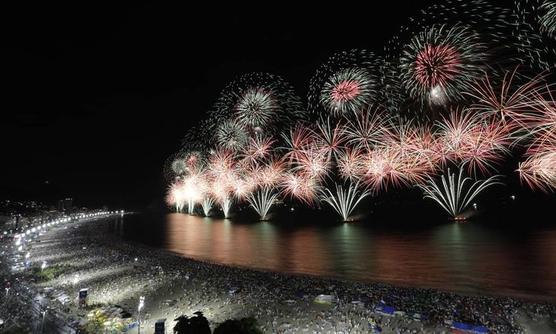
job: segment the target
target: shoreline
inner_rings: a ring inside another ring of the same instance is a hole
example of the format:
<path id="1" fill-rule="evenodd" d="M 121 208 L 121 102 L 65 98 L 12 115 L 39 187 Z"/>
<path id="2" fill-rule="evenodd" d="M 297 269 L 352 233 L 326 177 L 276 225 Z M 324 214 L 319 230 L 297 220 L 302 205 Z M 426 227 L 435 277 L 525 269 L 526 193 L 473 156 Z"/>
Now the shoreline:
<path id="1" fill-rule="evenodd" d="M 486 326 L 491 332 L 518 333 L 532 326 L 548 327 L 556 312 L 555 305 L 549 302 L 537 303 L 509 297 L 468 295 L 431 288 L 401 287 L 381 282 L 369 283 L 303 274 L 276 272 L 239 266 L 231 266 L 184 257 L 172 251 L 157 249 L 135 242 L 124 241 L 115 235 L 99 233 L 109 225 L 106 220 L 59 227 L 47 232 L 38 243 L 33 244 L 31 258 L 33 262 L 47 261 L 53 265 L 69 265 L 62 274 L 51 281 L 35 284 L 39 288 L 52 287 L 68 295 L 75 295 L 79 287 L 90 288 L 89 303 L 120 305 L 134 316 L 139 295 L 144 294 L 146 298 L 144 313 L 146 320 L 141 326 L 152 332 L 155 319 L 167 317 L 166 330 L 173 328 L 173 319 L 182 314 L 190 315 L 199 310 L 204 312 L 213 328 L 225 319 L 254 315 L 265 332 L 369 332 L 368 321 L 371 317 L 386 332 L 430 332 L 441 333 L 449 331 L 449 320 Z M 338 300 L 330 305 L 318 305 L 312 301 L 320 294 L 331 294 Z M 394 316 L 383 315 L 375 311 L 377 305 L 390 306 L 404 313 Z M 64 306 L 69 317 L 78 318 L 85 314 L 74 306 Z M 70 283 L 74 275 L 79 275 L 79 283 Z M 416 313 L 422 316 L 422 321 L 412 315 Z"/>
<path id="2" fill-rule="evenodd" d="M 156 249 L 166 253 L 167 255 L 181 258 L 188 261 L 192 261 L 215 266 L 219 266 L 260 273 L 265 273 L 296 277 L 342 283 L 347 284 L 357 284 L 380 285 L 394 289 L 406 289 L 422 291 L 433 291 L 441 293 L 452 294 L 468 297 L 475 297 L 479 298 L 483 296 L 500 299 L 508 298 L 525 303 L 532 303 L 556 305 L 556 299 L 542 299 L 533 297 L 527 294 L 520 294 L 504 295 L 495 293 L 491 293 L 487 291 L 472 293 L 474 292 L 450 290 L 434 287 L 420 287 L 416 285 L 411 285 L 397 284 L 373 280 L 352 280 L 345 278 L 298 272 L 282 272 L 264 268 L 256 267 L 252 267 L 233 264 L 224 264 L 203 259 L 188 257 L 182 254 L 168 250 L 160 249 L 152 247 L 146 246 L 138 242 L 130 241 L 124 241 L 134 245 L 151 249 Z"/>

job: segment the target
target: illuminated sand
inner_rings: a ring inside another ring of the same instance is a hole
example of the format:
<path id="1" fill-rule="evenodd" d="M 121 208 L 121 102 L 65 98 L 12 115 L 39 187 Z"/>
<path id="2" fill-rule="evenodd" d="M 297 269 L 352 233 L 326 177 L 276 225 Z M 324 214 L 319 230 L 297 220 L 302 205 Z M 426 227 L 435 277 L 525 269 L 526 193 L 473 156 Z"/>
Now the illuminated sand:
<path id="1" fill-rule="evenodd" d="M 33 244 L 32 259 L 35 263 L 45 260 L 52 265 L 68 265 L 70 269 L 61 276 L 40 286 L 60 289 L 73 298 L 81 287 L 89 288 L 89 304 L 107 303 L 120 305 L 135 315 L 140 294 L 146 297 L 144 310 L 145 320 L 142 327 L 153 333 L 154 320 L 167 317 L 167 326 L 172 327 L 174 318 L 182 314 L 190 315 L 196 311 L 203 311 L 213 327 L 229 318 L 255 316 L 265 331 L 269 333 L 325 332 L 369 333 L 368 319 L 371 318 L 382 324 L 383 332 L 387 333 L 399 331 L 406 332 L 449 332 L 448 326 L 443 324 L 444 320 L 474 320 L 485 325 L 496 332 L 518 333 L 527 328 L 535 328 L 535 332 L 542 332 L 549 320 L 548 312 L 554 313 L 554 307 L 521 303 L 511 299 L 467 297 L 429 290 L 395 288 L 384 285 L 375 285 L 269 273 L 205 263 L 181 258 L 166 252 L 123 242 L 107 233 L 105 223 L 97 222 L 55 229 L 43 236 L 41 242 Z M 370 310 L 382 299 L 400 310 L 430 315 L 430 321 L 420 322 L 407 316 L 384 317 Z M 340 300 L 331 306 L 317 304 L 312 301 L 318 294 L 336 294 Z M 454 319 L 451 309 L 458 309 L 462 319 Z M 69 313 L 85 314 L 72 305 Z M 352 302 L 358 300 L 365 302 L 365 306 Z M 538 321 L 529 319 L 533 313 Z M 538 312 L 533 312 L 534 307 L 540 307 Z"/>

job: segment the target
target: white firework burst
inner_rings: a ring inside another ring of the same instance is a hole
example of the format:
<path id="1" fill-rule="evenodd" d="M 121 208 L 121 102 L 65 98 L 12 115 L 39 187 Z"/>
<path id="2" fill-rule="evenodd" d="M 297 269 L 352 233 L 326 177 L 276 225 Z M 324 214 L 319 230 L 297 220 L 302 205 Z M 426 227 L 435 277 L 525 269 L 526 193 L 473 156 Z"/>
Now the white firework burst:
<path id="1" fill-rule="evenodd" d="M 229 149 L 234 151 L 238 151 L 244 148 L 248 141 L 249 137 L 244 127 L 235 121 L 228 120 L 221 123 L 218 127 L 216 131 L 216 141 L 218 145 L 224 148 Z"/>
<path id="2" fill-rule="evenodd" d="M 276 201 L 278 194 L 273 191 L 271 187 L 264 187 L 256 192 L 250 194 L 247 199 L 250 205 L 259 215 L 261 221 L 267 220 L 267 216 L 269 211 L 272 206 Z"/>
<path id="3" fill-rule="evenodd" d="M 209 197 L 205 197 L 202 202 L 201 205 L 202 203 L 203 214 L 207 217 L 208 217 L 213 206 L 215 202 L 213 198 Z"/>
<path id="4" fill-rule="evenodd" d="M 359 190 L 359 182 L 351 185 L 346 189 L 338 184 L 335 185 L 336 189 L 336 193 L 332 193 L 327 187 L 321 193 L 321 199 L 332 207 L 336 212 L 342 216 L 343 221 L 348 221 L 352 212 L 361 201 L 363 199 L 371 194 L 369 190 Z"/>
<path id="5" fill-rule="evenodd" d="M 177 175 L 181 175 L 185 173 L 187 166 L 185 160 L 181 158 L 178 158 L 173 161 L 171 165 L 172 171 Z"/>
<path id="6" fill-rule="evenodd" d="M 451 173 L 449 169 L 447 175 L 441 175 L 441 183 L 437 183 L 431 176 L 425 184 L 418 184 L 418 187 L 424 191 L 424 198 L 430 198 L 436 202 L 447 212 L 454 218 L 461 218 L 461 213 L 470 205 L 472 200 L 484 190 L 490 186 L 501 183 L 498 175 L 493 176 L 485 180 L 478 180 L 473 182 L 471 178 L 467 177 L 463 178 L 463 168 L 460 168 L 458 175 Z M 470 182 L 472 182 L 469 187 L 466 185 Z"/>
<path id="7" fill-rule="evenodd" d="M 539 7 L 540 10 L 539 21 L 542 31 L 551 37 L 555 37 L 556 29 L 556 2 L 552 0 L 545 0 Z"/>
<path id="8" fill-rule="evenodd" d="M 246 127 L 263 129 L 275 120 L 276 117 L 279 110 L 279 106 L 273 96 L 272 91 L 259 88 L 250 88 L 242 95 L 235 107 L 236 118 L 238 123 Z"/>

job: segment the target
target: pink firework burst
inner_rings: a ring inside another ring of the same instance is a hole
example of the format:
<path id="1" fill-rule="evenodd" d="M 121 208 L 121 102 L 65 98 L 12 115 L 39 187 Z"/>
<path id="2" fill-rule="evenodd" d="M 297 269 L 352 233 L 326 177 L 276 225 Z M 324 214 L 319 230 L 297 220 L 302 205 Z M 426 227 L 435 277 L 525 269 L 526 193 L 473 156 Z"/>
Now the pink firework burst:
<path id="1" fill-rule="evenodd" d="M 445 118 L 437 124 L 439 130 L 438 134 L 440 143 L 442 143 L 444 147 L 441 149 L 442 155 L 439 160 L 444 161 L 449 160 L 454 161 L 461 160 L 465 156 L 468 145 L 472 140 L 480 120 L 471 113 L 463 111 L 464 112 L 454 112 L 450 113 L 449 117 Z"/>
<path id="2" fill-rule="evenodd" d="M 334 116 L 340 116 L 350 112 L 359 113 L 370 103 L 374 94 L 375 85 L 367 70 L 355 67 L 344 69 L 332 74 L 324 84 L 322 88 L 320 100 L 323 106 Z"/>
<path id="3" fill-rule="evenodd" d="M 272 146 L 275 141 L 271 138 L 257 135 L 249 139 L 249 142 L 246 148 L 242 154 L 242 156 L 246 163 L 250 164 L 259 162 L 263 160 L 268 157 L 272 152 Z"/>
<path id="4" fill-rule="evenodd" d="M 325 154 L 327 160 L 331 160 L 333 158 L 337 158 L 337 154 L 344 148 L 345 138 L 346 140 L 344 129 L 342 125 L 338 123 L 336 124 L 332 124 L 329 118 L 324 122 L 320 122 L 317 124 L 317 128 L 314 133 L 315 143 L 318 149 Z"/>
<path id="5" fill-rule="evenodd" d="M 245 200 L 257 186 L 253 175 L 249 175 L 248 173 L 244 173 L 244 175 L 235 175 L 231 179 L 231 187 L 235 198 L 241 200 Z"/>
<path id="6" fill-rule="evenodd" d="M 547 150 L 530 156 L 523 162 L 519 164 L 518 172 L 523 183 L 527 184 L 531 189 L 538 189 L 547 192 L 553 191 L 556 187 L 556 146 L 546 147 Z"/>
<path id="7" fill-rule="evenodd" d="M 471 97 L 476 101 L 470 109 L 478 112 L 488 117 L 495 117 L 502 121 L 506 121 L 519 120 L 522 115 L 530 113 L 535 102 L 535 98 L 546 91 L 545 80 L 546 75 L 538 75 L 518 86 L 514 84 L 517 68 L 512 72 L 506 72 L 499 88 L 494 86 L 488 76 L 481 80 L 473 84 L 471 92 L 465 92 L 463 93 Z M 511 124 L 516 126 L 517 122 Z"/>
<path id="8" fill-rule="evenodd" d="M 364 170 L 363 181 L 373 192 L 377 192 L 387 189 L 389 185 L 397 186 L 406 185 L 407 181 L 402 169 L 402 162 L 399 155 L 399 151 L 385 148 L 386 149 L 378 149 L 369 153 L 364 162 Z"/>
<path id="9" fill-rule="evenodd" d="M 266 187 L 271 188 L 277 185 L 281 180 L 283 176 L 285 169 L 285 165 L 283 161 L 279 159 L 275 159 L 260 168 L 254 173 L 256 178 L 256 183 L 262 187 Z"/>
<path id="10" fill-rule="evenodd" d="M 352 181 L 358 180 L 363 173 L 364 173 L 365 151 L 357 148 L 353 149 L 347 148 L 341 152 L 338 156 L 337 162 L 337 166 L 340 176 L 345 179 Z"/>
<path id="11" fill-rule="evenodd" d="M 307 125 L 303 124 L 298 124 L 290 129 L 289 135 L 282 135 L 286 145 L 285 149 L 288 150 L 284 157 L 291 163 L 292 163 L 300 159 L 300 155 L 306 150 L 314 146 L 315 138 L 314 133 Z"/>
<path id="12" fill-rule="evenodd" d="M 367 112 L 357 115 L 354 120 L 349 120 L 344 129 L 346 144 L 364 149 L 369 150 L 376 145 L 380 144 L 383 132 L 388 131 L 389 121 L 389 117 L 378 110 L 367 110 Z"/>
<path id="13" fill-rule="evenodd" d="M 360 94 L 361 90 L 360 83 L 354 80 L 348 80 L 350 79 L 341 81 L 332 89 L 331 94 L 332 99 L 337 103 L 343 103 L 351 100 L 355 98 Z"/>
<path id="14" fill-rule="evenodd" d="M 292 170 L 296 172 L 304 175 L 309 178 L 313 178 L 322 179 L 327 176 L 330 171 L 331 165 L 331 161 L 327 153 L 315 147 L 314 148 L 310 148 L 303 151 L 298 154 L 297 160 L 294 162 Z"/>
<path id="15" fill-rule="evenodd" d="M 547 98 L 539 94 L 531 105 L 533 110 L 530 112 L 521 114 L 518 118 L 518 122 L 526 131 L 522 138 L 532 139 L 533 145 L 537 142 L 544 142 L 553 138 L 553 134 L 556 133 L 556 101 L 553 99 L 551 91 L 547 93 Z"/>
<path id="16" fill-rule="evenodd" d="M 469 141 L 465 147 L 462 154 L 462 159 L 463 163 L 468 165 L 468 169 L 469 173 L 476 174 L 480 172 L 484 175 L 496 170 L 496 166 L 502 161 L 505 155 L 509 153 L 509 147 L 512 141 L 511 132 L 511 126 L 504 122 L 492 121 L 487 123 L 483 123 L 476 126 Z"/>
<path id="17" fill-rule="evenodd" d="M 461 63 L 459 53 L 457 49 L 449 45 L 435 45 L 427 44 L 417 55 L 415 61 L 415 75 L 418 82 L 425 87 L 431 89 L 435 87 L 445 87 L 448 82 L 458 74 L 458 67 Z"/>
<path id="18" fill-rule="evenodd" d="M 284 176 L 280 184 L 281 192 L 283 196 L 293 198 L 298 200 L 310 206 L 314 205 L 316 200 L 319 188 L 318 182 L 314 179 L 300 174 L 294 173 L 288 173 L 284 175 Z"/>
<path id="19" fill-rule="evenodd" d="M 234 169 L 235 163 L 235 154 L 229 150 L 221 149 L 217 149 L 212 155 L 209 160 L 209 166 L 208 164 L 209 171 L 214 178 L 226 177 L 232 173 Z"/>

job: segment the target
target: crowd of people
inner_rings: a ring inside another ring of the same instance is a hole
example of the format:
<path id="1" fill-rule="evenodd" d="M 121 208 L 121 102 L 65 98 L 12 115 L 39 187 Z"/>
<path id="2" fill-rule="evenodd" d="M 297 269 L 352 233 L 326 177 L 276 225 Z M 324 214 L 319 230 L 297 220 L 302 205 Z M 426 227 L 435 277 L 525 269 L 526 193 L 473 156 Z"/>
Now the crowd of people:
<path id="1" fill-rule="evenodd" d="M 455 321 L 486 327 L 491 333 L 522 333 L 529 323 L 549 323 L 556 315 L 556 305 L 526 302 L 507 297 L 469 296 L 429 289 L 405 288 L 378 283 L 373 284 L 333 280 L 314 277 L 259 271 L 243 268 L 232 267 L 183 258 L 166 251 L 124 241 L 108 232 L 109 222 L 93 222 L 55 228 L 41 237 L 41 241 L 34 244 L 30 252 L 32 262 L 39 263 L 46 261 L 50 265 L 64 266 L 65 270 L 61 275 L 47 282 L 37 283 L 36 288 L 62 291 L 69 296 L 76 296 L 80 288 L 88 288 L 87 309 L 80 309 L 74 301 L 63 304 L 54 300 L 51 305 L 67 314 L 67 321 L 82 325 L 92 305 L 118 305 L 132 314 L 148 332 L 153 332 L 155 321 L 165 317 L 167 328 L 172 328 L 174 319 L 181 315 L 191 315 L 198 310 L 204 313 L 213 328 L 228 319 L 255 317 L 264 332 L 275 333 L 367 333 L 372 332 L 395 333 L 448 332 Z M 145 304 L 141 312 L 137 312 L 140 295 L 145 297 Z M 315 303 L 316 296 L 330 296 L 325 302 Z M 384 312 L 385 308 L 396 312 Z"/>

